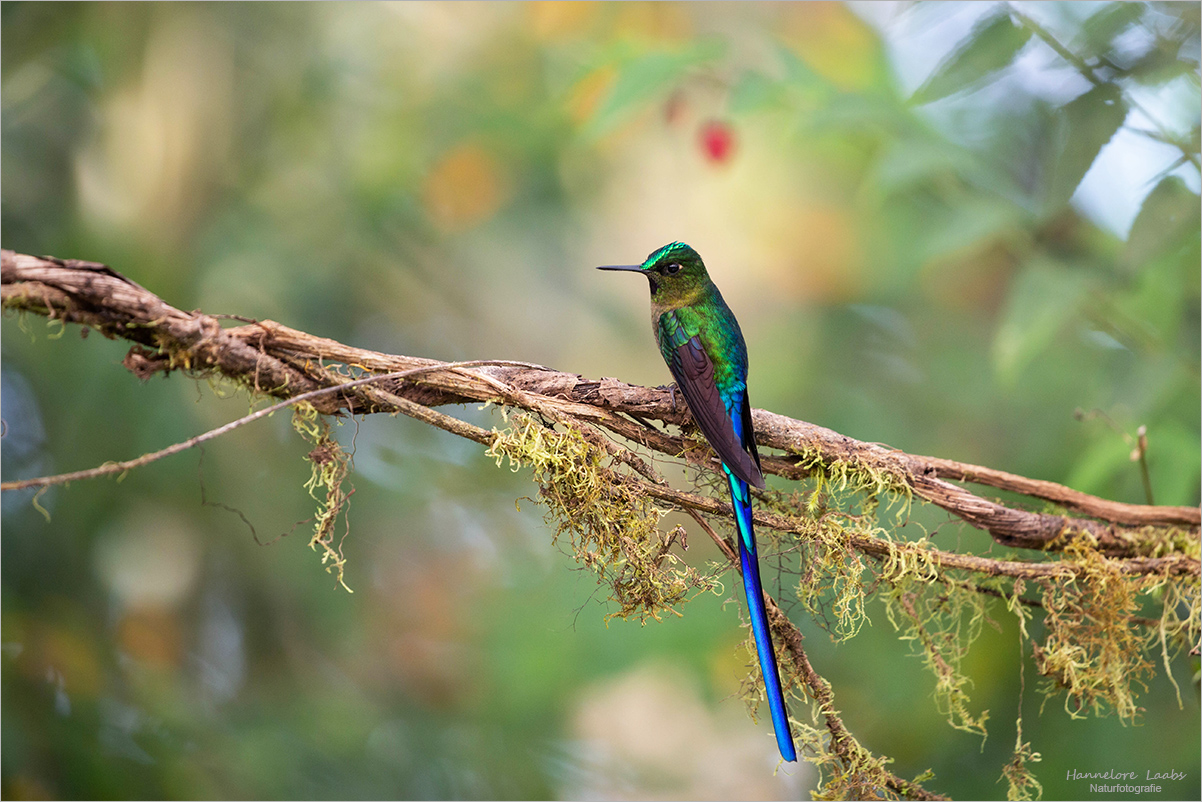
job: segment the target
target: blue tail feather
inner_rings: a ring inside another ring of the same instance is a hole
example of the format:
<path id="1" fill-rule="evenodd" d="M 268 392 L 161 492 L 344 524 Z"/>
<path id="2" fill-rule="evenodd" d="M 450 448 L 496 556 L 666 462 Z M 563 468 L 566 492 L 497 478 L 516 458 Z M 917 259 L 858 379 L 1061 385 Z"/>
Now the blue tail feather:
<path id="1" fill-rule="evenodd" d="M 760 577 L 748 484 L 727 471 L 727 475 L 730 486 L 737 530 L 744 585 L 758 656 L 779 750 L 783 759 L 791 762 L 796 761 L 796 754 L 780 682 L 778 668 L 769 628 Z"/>

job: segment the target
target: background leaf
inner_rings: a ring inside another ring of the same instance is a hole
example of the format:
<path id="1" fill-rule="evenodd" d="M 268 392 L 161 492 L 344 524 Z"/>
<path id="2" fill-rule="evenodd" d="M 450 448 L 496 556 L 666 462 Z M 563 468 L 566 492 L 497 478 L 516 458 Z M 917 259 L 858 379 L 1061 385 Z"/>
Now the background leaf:
<path id="1" fill-rule="evenodd" d="M 619 67 L 616 79 L 585 128 L 585 136 L 597 138 L 611 131 L 652 98 L 665 96 L 689 70 L 720 57 L 725 52 L 725 44 L 719 40 L 703 40 L 678 50 L 652 50 L 635 56 Z"/>
<path id="2" fill-rule="evenodd" d="M 1086 277 L 1075 271 L 1066 270 L 1052 263 L 1038 262 L 1028 265 L 1019 273 L 1011 287 L 993 343 L 994 366 L 1000 381 L 1009 386 L 1016 384 L 1029 364 L 1046 350 L 1076 312 L 1088 285 Z"/>
<path id="3" fill-rule="evenodd" d="M 1044 207 L 1046 213 L 1053 213 L 1069 200 L 1101 150 L 1112 138 L 1123 123 L 1128 111 L 1117 85 L 1104 83 L 1093 88 L 1061 107 L 1056 113 L 1060 146 L 1055 150 L 1055 158 Z"/>
<path id="4" fill-rule="evenodd" d="M 1004 6 L 978 22 L 963 43 L 939 65 L 927 80 L 912 96 L 912 102 L 922 105 L 969 88 L 1009 65 L 1031 37 L 1030 31 L 1013 21 Z"/>
<path id="5" fill-rule="evenodd" d="M 1104 4 L 1082 24 L 1081 38 L 1083 47 L 1081 56 L 1098 56 L 1107 55 L 1112 49 L 1115 38 L 1143 16 L 1148 7 L 1144 4 L 1136 2 L 1116 2 Z"/>
<path id="6" fill-rule="evenodd" d="M 1193 239 L 1197 236 L 1202 209 L 1199 196 L 1187 188 L 1181 178 L 1174 176 L 1165 176 L 1153 189 L 1144 200 L 1128 235 L 1123 255 L 1127 265 L 1135 269 L 1165 252 L 1178 249 L 1186 238 Z"/>

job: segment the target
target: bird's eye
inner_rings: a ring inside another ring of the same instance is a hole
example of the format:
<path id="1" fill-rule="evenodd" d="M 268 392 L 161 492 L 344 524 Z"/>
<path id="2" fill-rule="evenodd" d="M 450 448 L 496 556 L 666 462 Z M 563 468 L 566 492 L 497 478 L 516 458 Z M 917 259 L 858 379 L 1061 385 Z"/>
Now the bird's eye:
<path id="1" fill-rule="evenodd" d="M 678 263 L 669 263 L 664 269 L 664 274 L 671 275 L 675 274 L 681 270 L 681 265 Z"/>

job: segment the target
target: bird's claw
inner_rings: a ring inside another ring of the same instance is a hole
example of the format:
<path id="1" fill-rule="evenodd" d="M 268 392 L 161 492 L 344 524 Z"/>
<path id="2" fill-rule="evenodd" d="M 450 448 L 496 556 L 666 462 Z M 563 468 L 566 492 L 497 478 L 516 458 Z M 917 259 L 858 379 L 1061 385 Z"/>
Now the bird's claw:
<path id="1" fill-rule="evenodd" d="M 657 389 L 666 389 L 669 393 L 672 405 L 672 409 L 673 413 L 678 412 L 677 400 L 676 399 L 677 385 L 674 383 L 661 386 Z"/>

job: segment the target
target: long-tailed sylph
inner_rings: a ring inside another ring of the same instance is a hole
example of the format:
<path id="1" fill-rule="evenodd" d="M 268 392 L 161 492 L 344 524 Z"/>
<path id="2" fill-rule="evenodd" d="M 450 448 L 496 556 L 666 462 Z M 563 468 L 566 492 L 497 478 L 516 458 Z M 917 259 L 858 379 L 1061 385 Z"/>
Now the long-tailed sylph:
<path id="1" fill-rule="evenodd" d="M 797 760 L 767 618 L 759 570 L 749 486 L 765 487 L 755 442 L 747 390 L 748 361 L 745 342 L 738 323 L 708 275 L 700 255 L 685 243 L 675 242 L 654 251 L 642 264 L 605 266 L 597 269 L 639 272 L 650 281 L 652 324 L 659 348 L 696 423 L 719 456 L 730 487 L 744 586 L 760 664 L 780 754 L 787 761 Z"/>

